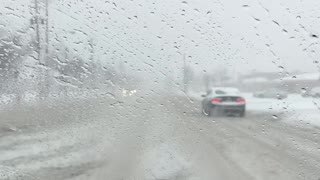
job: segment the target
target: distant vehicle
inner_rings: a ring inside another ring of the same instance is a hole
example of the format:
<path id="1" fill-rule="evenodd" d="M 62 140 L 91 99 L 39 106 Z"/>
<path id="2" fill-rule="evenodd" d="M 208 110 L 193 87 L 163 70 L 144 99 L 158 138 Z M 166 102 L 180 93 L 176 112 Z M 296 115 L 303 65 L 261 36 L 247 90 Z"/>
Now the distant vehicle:
<path id="1" fill-rule="evenodd" d="M 124 97 L 131 96 L 137 93 L 137 90 L 131 90 L 123 89 L 122 92 L 122 94 Z"/>
<path id="2" fill-rule="evenodd" d="M 313 88 L 309 91 L 302 95 L 302 96 L 306 97 L 310 96 L 316 98 L 320 98 L 320 87 L 315 87 Z"/>
<path id="3" fill-rule="evenodd" d="M 276 89 L 271 89 L 267 90 L 254 93 L 253 96 L 259 98 L 271 98 L 280 99 L 284 99 L 288 97 L 288 93 L 284 91 Z"/>
<path id="4" fill-rule="evenodd" d="M 206 95 L 202 95 L 203 99 L 202 104 L 202 111 L 205 115 L 210 116 L 222 115 L 223 114 L 230 115 L 234 115 L 238 116 L 243 117 L 245 116 L 246 106 L 246 100 L 240 95 L 240 91 L 238 89 L 234 88 L 229 88 L 222 87 L 218 88 L 213 88 L 208 91 Z"/>
<path id="5" fill-rule="evenodd" d="M 301 96 L 304 97 L 310 97 L 313 96 L 309 93 L 311 92 L 309 88 L 309 90 L 306 89 L 305 91 L 301 93 Z"/>

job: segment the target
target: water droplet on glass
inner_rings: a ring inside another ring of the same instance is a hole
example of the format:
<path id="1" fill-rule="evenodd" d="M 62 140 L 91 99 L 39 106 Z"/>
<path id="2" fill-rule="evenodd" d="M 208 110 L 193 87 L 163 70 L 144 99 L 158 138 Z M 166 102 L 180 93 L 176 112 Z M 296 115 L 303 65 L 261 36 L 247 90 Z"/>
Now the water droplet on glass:
<path id="1" fill-rule="evenodd" d="M 285 29 L 282 29 L 282 32 L 286 34 L 289 32 Z"/>
<path id="2" fill-rule="evenodd" d="M 276 21 L 273 20 L 272 22 L 278 26 L 280 26 L 280 24 Z"/>
<path id="3" fill-rule="evenodd" d="M 301 88 L 301 93 L 306 93 L 307 89 L 308 88 Z"/>
<path id="4" fill-rule="evenodd" d="M 260 22 L 261 20 L 258 18 L 252 16 L 252 17 L 256 22 Z"/>
<path id="5" fill-rule="evenodd" d="M 183 4 L 188 4 L 188 2 L 186 1 L 182 1 Z"/>
<path id="6" fill-rule="evenodd" d="M 309 35 L 314 38 L 318 38 L 318 35 L 314 34 Z"/>
<path id="7" fill-rule="evenodd" d="M 278 116 L 276 115 L 272 115 L 273 120 L 274 119 L 278 119 Z"/>

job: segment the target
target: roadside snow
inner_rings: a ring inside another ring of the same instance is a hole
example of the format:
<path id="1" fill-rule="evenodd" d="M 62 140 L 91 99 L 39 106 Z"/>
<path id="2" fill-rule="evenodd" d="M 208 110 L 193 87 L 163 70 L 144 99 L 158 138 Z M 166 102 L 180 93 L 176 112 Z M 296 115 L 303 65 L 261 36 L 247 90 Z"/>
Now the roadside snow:
<path id="1" fill-rule="evenodd" d="M 306 81 L 311 80 L 318 81 L 320 77 L 320 74 L 318 73 L 305 73 L 303 74 L 299 74 L 294 76 L 286 77 L 281 79 L 275 80 L 279 82 L 282 81 Z"/>
<path id="2" fill-rule="evenodd" d="M 144 173 L 146 177 L 145 179 L 171 179 L 175 177 L 180 177 L 185 175 L 185 170 L 189 168 L 189 164 L 177 151 L 174 144 L 166 144 L 164 143 L 159 145 L 153 149 L 151 149 L 145 153 L 142 167 L 151 167 L 151 169 L 145 169 Z"/>
<path id="3" fill-rule="evenodd" d="M 81 90 L 77 91 L 68 91 L 65 93 L 59 93 L 61 94 L 55 93 L 51 93 L 44 99 L 49 102 L 62 101 L 69 101 L 67 102 L 73 101 L 77 101 L 95 97 L 99 97 L 102 96 L 115 98 L 114 94 L 107 91 L 108 90 L 104 91 L 103 90 L 99 91 L 95 90 Z M 43 101 L 41 100 L 36 92 L 25 92 L 20 98 L 20 103 L 31 105 L 40 101 Z M 18 101 L 18 97 L 14 94 L 1 94 L 0 97 L 0 107 L 5 107 L 8 105 L 16 103 Z M 129 95 L 136 93 L 136 91 L 131 91 L 130 90 Z M 121 92 L 118 96 L 124 96 L 127 94 L 121 94 Z"/>
<path id="4" fill-rule="evenodd" d="M 303 97 L 299 94 L 289 94 L 288 98 L 282 100 L 267 98 L 257 98 L 253 97 L 252 93 L 242 93 L 242 96 L 246 99 L 247 103 L 247 110 L 251 112 L 265 112 L 270 113 L 270 116 L 277 120 L 280 116 L 282 121 L 290 123 L 293 123 L 297 125 L 307 125 L 320 126 L 320 99 L 316 98 L 310 98 L 312 97 L 307 98 Z M 202 100 L 201 93 L 195 92 L 191 92 L 187 94 L 179 93 L 179 95 L 184 96 L 196 100 Z"/>

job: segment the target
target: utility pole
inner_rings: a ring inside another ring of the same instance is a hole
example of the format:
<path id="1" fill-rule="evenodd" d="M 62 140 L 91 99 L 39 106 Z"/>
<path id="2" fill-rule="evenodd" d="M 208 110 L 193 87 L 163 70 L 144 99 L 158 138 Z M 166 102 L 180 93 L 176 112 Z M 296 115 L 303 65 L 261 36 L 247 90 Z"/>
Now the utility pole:
<path id="1" fill-rule="evenodd" d="M 45 32 L 45 62 L 46 64 L 49 60 L 49 13 L 48 0 L 45 0 L 45 25 L 46 23 Z M 49 82 L 50 84 L 49 71 L 47 68 L 45 71 L 45 87 L 47 94 L 49 91 L 50 87 Z"/>
<path id="2" fill-rule="evenodd" d="M 46 13 L 46 57 L 48 57 L 49 51 L 49 11 L 48 0 L 45 1 Z"/>
<path id="3" fill-rule="evenodd" d="M 94 45 L 93 38 L 90 38 L 89 42 L 90 52 L 90 59 L 93 63 L 94 61 Z"/>
<path id="4" fill-rule="evenodd" d="M 40 62 L 41 56 L 41 52 L 40 54 L 41 49 L 40 40 L 40 29 L 39 31 L 40 24 L 39 26 L 40 20 L 39 7 L 38 0 L 35 0 L 35 14 L 34 18 L 36 26 L 36 50 L 38 55 L 38 59 Z"/>
<path id="5" fill-rule="evenodd" d="M 49 52 L 49 0 L 40 1 L 38 0 L 34 0 L 34 12 L 35 14 L 32 19 L 31 23 L 35 26 L 36 40 L 36 50 L 38 57 L 39 62 L 42 63 L 43 58 L 48 56 Z M 41 31 L 45 31 L 45 33 L 41 33 Z M 41 48 L 44 48 L 43 51 L 41 51 Z M 44 9 L 45 11 L 42 10 Z M 46 17 L 41 17 L 44 16 Z"/>
<path id="6" fill-rule="evenodd" d="M 187 81 L 186 72 L 187 74 L 186 69 L 186 55 L 184 52 L 183 57 L 183 89 L 184 93 L 187 93 Z"/>
<path id="7" fill-rule="evenodd" d="M 34 27 L 35 27 L 36 39 L 36 45 L 35 49 L 37 53 L 37 59 L 39 62 L 39 64 L 46 65 L 49 55 L 49 9 L 48 4 L 49 6 L 49 0 L 34 0 L 34 15 L 31 22 Z M 41 98 L 48 95 L 47 94 L 49 85 L 49 71 L 48 69 L 44 69 L 40 66 L 38 70 L 39 76 L 39 94 Z"/>

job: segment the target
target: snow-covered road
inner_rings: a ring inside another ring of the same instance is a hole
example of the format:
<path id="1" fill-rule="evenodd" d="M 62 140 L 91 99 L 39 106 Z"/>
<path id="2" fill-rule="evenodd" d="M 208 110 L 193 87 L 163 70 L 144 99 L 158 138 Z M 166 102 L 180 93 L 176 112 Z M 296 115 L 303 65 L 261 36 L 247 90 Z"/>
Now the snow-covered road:
<path id="1" fill-rule="evenodd" d="M 287 180 L 310 179 L 317 180 L 320 176 L 320 142 L 319 131 L 318 127 L 299 126 L 284 122 L 280 113 L 278 120 L 260 106 L 261 111 L 248 106 L 249 110 L 246 118 L 236 118 L 228 117 L 212 118 L 201 115 L 199 101 L 190 97 L 150 95 L 139 97 L 128 97 L 119 102 L 112 98 L 95 98 L 74 102 L 57 104 L 49 106 L 34 106 L 5 113 L 7 118 L 12 118 L 19 123 L 31 121 L 24 126 L 17 126 L 16 130 L 4 133 L 0 132 L 0 179 L 53 179 L 85 180 L 90 179 L 123 179 L 127 180 L 136 179 L 176 179 L 207 180 L 218 179 L 231 180 L 235 179 L 242 180 L 255 179 L 259 180 L 280 179 Z M 258 102 L 265 102 L 267 109 L 271 104 L 265 99 Z M 32 112 L 34 111 L 43 112 L 36 116 Z M 21 118 L 13 118 L 17 114 Z M 254 101 L 248 98 L 248 103 Z"/>

